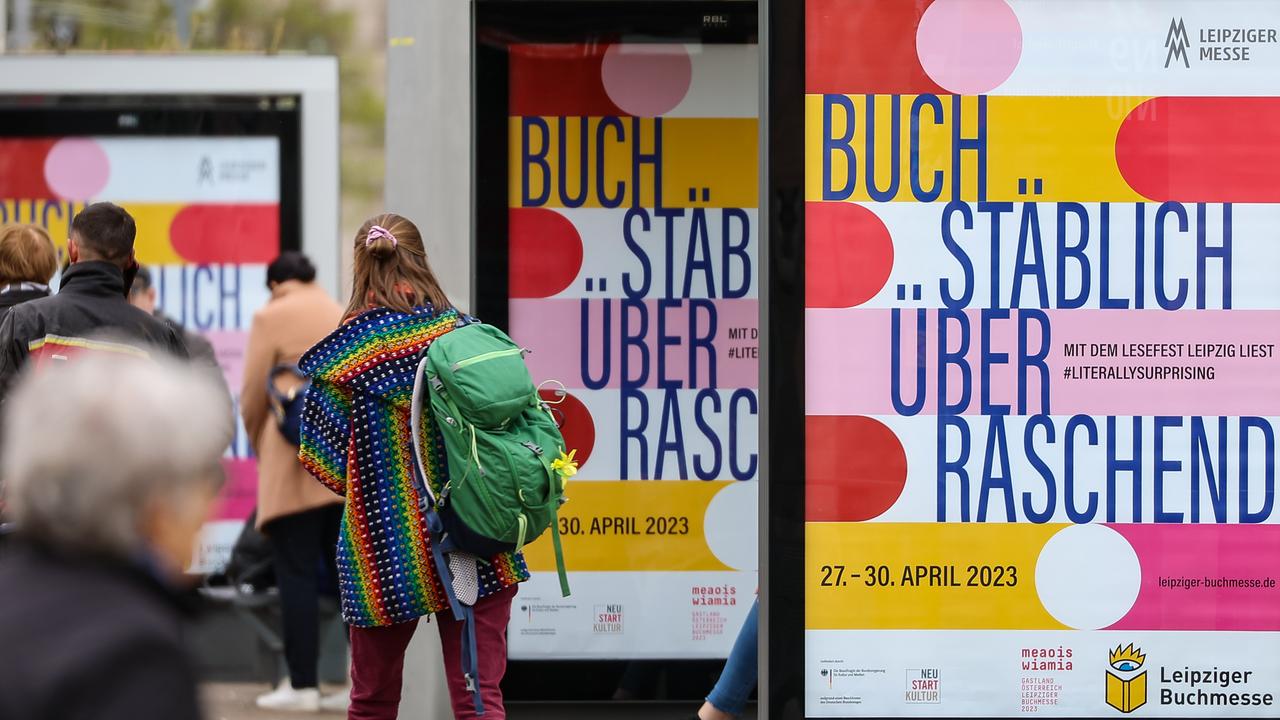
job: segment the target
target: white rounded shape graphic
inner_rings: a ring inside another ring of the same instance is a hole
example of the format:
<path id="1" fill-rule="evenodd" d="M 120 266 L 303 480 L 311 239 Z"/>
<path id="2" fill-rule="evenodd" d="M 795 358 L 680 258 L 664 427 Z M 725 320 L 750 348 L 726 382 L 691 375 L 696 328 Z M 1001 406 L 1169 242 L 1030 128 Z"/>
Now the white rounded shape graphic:
<path id="1" fill-rule="evenodd" d="M 704 532 L 706 541 L 712 554 L 728 567 L 742 571 L 755 571 L 758 567 L 758 483 L 753 481 L 739 481 L 727 485 L 710 500 L 704 516 Z"/>
<path id="2" fill-rule="evenodd" d="M 1084 524 L 1068 526 L 1051 537 L 1042 550 L 1037 561 L 1035 578 L 1038 595 L 1045 608 L 1055 619 L 1071 628 L 1092 630 L 1110 626 L 1125 616 L 1136 601 L 1141 583 L 1141 566 L 1135 551 L 1126 539 L 1114 530 L 1102 525 Z"/>

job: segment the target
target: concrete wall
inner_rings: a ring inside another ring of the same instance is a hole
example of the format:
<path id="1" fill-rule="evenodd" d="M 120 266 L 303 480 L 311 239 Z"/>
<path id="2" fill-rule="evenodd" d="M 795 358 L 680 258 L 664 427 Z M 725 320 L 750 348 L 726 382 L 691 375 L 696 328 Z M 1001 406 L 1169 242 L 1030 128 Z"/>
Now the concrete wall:
<path id="1" fill-rule="evenodd" d="M 470 254 L 470 4 L 464 0 L 388 0 L 387 153 L 385 198 L 387 209 L 412 219 L 423 232 L 429 258 L 448 295 L 459 305 L 466 305 L 470 292 L 471 259 Z M 401 716 L 425 720 L 447 720 L 451 715 L 440 656 L 439 639 L 435 623 L 421 623 L 406 658 Z"/>

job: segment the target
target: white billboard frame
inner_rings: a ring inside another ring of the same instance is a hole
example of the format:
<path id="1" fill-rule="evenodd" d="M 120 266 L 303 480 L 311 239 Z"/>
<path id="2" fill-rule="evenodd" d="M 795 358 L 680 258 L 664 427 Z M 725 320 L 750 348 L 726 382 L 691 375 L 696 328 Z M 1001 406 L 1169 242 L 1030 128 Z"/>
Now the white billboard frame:
<path id="1" fill-rule="evenodd" d="M 301 106 L 300 156 L 301 160 L 301 247 L 317 267 L 317 280 L 336 297 L 344 297 L 341 271 L 344 243 L 340 240 L 338 59 L 328 56 L 200 55 L 76 55 L 0 56 L 0 94 L 83 95 L 227 95 L 253 97 L 265 95 L 298 95 Z"/>

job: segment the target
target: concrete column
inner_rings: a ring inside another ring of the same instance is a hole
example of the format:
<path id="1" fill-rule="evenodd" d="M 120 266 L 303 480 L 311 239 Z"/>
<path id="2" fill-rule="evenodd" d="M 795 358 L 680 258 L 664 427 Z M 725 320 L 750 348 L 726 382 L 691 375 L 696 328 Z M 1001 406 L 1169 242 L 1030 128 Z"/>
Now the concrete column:
<path id="1" fill-rule="evenodd" d="M 32 9 L 31 0 L 14 0 L 13 11 L 12 44 L 14 50 L 20 52 L 30 50 L 33 42 L 32 27 Z"/>
<path id="2" fill-rule="evenodd" d="M 386 198 L 388 210 L 404 214 L 418 224 L 425 237 L 429 259 L 446 292 L 457 305 L 466 306 L 470 294 L 471 266 L 470 42 L 471 30 L 470 7 L 466 0 L 388 0 L 388 69 Z"/>
<path id="3" fill-rule="evenodd" d="M 471 260 L 470 97 L 470 7 L 466 0 L 388 0 L 387 155 L 385 196 L 388 210 L 405 215 L 416 223 L 424 234 L 428 257 L 447 294 L 459 305 L 466 306 L 470 292 Z M 452 716 L 445 683 L 436 623 L 421 623 L 406 657 L 401 717 L 431 720 L 449 720 Z"/>

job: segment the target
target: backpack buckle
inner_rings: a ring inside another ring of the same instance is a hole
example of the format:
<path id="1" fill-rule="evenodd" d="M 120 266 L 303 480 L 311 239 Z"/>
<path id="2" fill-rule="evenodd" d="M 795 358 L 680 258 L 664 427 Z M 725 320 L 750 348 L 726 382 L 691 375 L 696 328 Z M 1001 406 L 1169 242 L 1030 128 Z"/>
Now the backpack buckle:
<path id="1" fill-rule="evenodd" d="M 525 442 L 520 444 L 528 449 L 536 455 L 541 456 L 543 452 L 542 448 L 532 442 Z"/>

